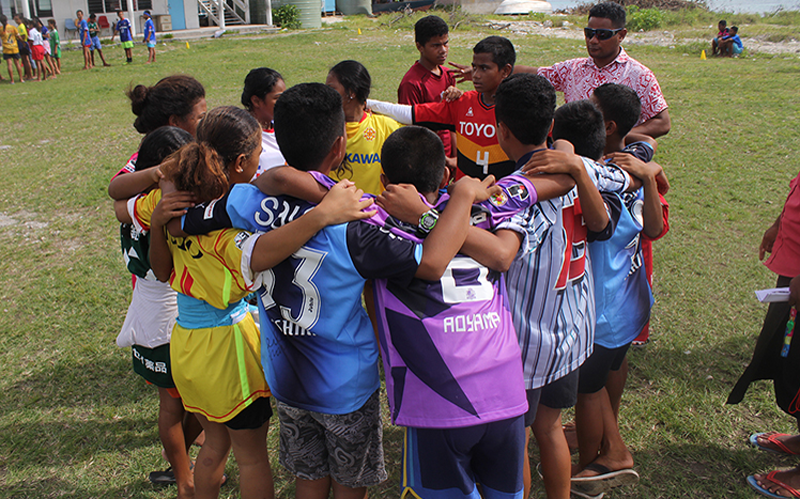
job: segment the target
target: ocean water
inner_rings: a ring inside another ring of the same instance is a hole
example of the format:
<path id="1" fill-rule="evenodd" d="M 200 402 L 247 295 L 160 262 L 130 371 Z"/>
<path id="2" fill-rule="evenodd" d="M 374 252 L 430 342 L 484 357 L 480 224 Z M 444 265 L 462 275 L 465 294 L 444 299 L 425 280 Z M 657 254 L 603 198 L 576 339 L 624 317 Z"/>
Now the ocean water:
<path id="1" fill-rule="evenodd" d="M 788 1 L 755 1 L 733 0 L 707 0 L 707 3 L 712 10 L 718 11 L 742 13 L 769 13 L 780 9 L 787 10 L 800 10 L 800 0 Z M 592 3 L 589 1 L 558 0 L 548 0 L 554 10 L 564 9 L 573 7 L 581 3 Z"/>

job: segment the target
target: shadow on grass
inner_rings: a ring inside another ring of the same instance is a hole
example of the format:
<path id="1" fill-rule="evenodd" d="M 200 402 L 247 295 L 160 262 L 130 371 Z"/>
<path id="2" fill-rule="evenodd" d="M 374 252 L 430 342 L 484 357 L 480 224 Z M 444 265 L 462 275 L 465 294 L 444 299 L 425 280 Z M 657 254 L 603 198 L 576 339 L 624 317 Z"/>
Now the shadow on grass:
<path id="1" fill-rule="evenodd" d="M 149 499 L 157 497 L 174 497 L 176 493 L 175 487 L 163 486 L 155 486 L 143 480 L 116 488 L 107 488 L 102 484 L 98 483 L 96 487 L 82 487 L 55 477 L 50 477 L 41 479 L 24 481 L 0 487 L 0 498 L 33 498 L 56 497 L 63 499 L 76 499 L 99 498 L 118 499 L 122 498 L 139 499 Z"/>
<path id="2" fill-rule="evenodd" d="M 151 446 L 158 441 L 156 413 L 158 405 L 157 395 L 152 387 L 146 387 L 141 379 L 126 368 L 127 364 L 120 359 L 102 358 L 80 364 L 66 359 L 28 374 L 23 373 L 18 381 L 5 388 L 0 396 L 0 453 L 6 466 L 20 467 L 48 465 L 67 465 L 93 458 L 100 453 L 130 451 L 143 446 Z"/>

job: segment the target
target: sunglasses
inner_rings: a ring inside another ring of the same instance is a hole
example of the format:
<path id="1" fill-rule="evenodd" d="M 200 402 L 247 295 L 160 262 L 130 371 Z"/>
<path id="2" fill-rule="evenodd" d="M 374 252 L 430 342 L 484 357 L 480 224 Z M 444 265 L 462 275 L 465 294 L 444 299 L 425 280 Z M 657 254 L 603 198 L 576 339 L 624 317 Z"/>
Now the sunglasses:
<path id="1" fill-rule="evenodd" d="M 614 30 L 604 29 L 594 29 L 586 27 L 584 29 L 584 33 L 587 40 L 589 40 L 595 36 L 601 41 L 607 40 L 625 28 L 619 28 Z"/>

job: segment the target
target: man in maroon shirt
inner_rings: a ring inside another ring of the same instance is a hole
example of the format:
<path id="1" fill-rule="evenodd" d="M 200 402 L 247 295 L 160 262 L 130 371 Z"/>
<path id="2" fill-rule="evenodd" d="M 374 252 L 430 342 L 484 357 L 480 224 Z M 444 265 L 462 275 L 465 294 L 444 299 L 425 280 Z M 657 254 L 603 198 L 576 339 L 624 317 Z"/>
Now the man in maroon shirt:
<path id="1" fill-rule="evenodd" d="M 432 14 L 419 20 L 415 25 L 415 35 L 416 47 L 420 54 L 419 60 L 415 62 L 404 76 L 398 88 L 398 103 L 410 105 L 441 101 L 443 92 L 450 86 L 455 86 L 455 77 L 443 66 L 448 56 L 449 31 L 447 23 L 441 18 Z M 453 172 L 456 168 L 455 137 L 452 132 L 444 130 L 437 132 L 443 142 L 449 170 Z"/>

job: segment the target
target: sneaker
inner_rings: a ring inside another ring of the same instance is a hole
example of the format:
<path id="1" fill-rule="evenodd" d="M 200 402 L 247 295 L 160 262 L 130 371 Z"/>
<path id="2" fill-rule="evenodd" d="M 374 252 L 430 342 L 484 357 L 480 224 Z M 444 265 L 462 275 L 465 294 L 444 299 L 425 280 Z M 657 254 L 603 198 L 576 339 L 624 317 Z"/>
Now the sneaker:
<path id="1" fill-rule="evenodd" d="M 151 483 L 159 485 L 170 485 L 176 483 L 174 473 L 170 467 L 165 470 L 161 471 L 154 471 L 149 474 L 149 479 Z"/>

